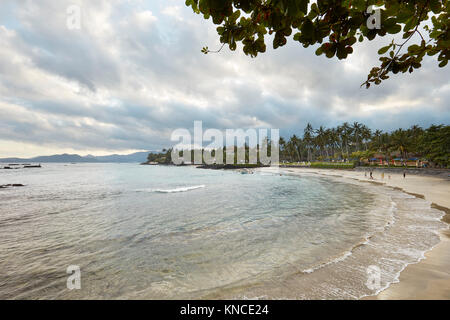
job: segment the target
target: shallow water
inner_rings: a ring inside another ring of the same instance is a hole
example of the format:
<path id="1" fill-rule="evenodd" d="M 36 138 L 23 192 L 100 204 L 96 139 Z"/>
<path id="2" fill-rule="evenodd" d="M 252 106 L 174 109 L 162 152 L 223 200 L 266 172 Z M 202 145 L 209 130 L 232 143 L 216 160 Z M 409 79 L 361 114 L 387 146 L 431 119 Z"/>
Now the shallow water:
<path id="1" fill-rule="evenodd" d="M 367 266 L 376 265 L 382 270 L 380 289 L 394 281 L 403 267 L 420 259 L 439 239 L 435 232 L 444 226 L 439 220 L 441 213 L 431 208 L 429 203 L 392 189 L 339 179 L 309 175 L 295 176 L 261 173 L 243 175 L 234 171 L 218 171 L 181 167 L 140 166 L 132 164 L 45 164 L 42 169 L 0 171 L 0 184 L 21 183 L 27 187 L 0 189 L 0 298 L 15 299 L 81 299 L 132 298 L 157 299 L 226 297 L 231 298 L 253 297 L 280 298 L 357 298 L 377 292 L 367 288 Z M 81 290 L 67 290 L 68 265 L 81 266 Z"/>

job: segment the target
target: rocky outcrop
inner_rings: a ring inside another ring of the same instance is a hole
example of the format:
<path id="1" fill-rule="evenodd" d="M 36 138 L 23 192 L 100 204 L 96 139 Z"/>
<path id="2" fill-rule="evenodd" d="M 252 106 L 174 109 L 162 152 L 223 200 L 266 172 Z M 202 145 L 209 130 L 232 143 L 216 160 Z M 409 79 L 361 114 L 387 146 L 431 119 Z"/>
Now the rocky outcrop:
<path id="1" fill-rule="evenodd" d="M 0 185 L 0 189 L 1 189 L 12 187 L 23 187 L 26 185 L 20 184 L 8 184 L 4 185 Z"/>

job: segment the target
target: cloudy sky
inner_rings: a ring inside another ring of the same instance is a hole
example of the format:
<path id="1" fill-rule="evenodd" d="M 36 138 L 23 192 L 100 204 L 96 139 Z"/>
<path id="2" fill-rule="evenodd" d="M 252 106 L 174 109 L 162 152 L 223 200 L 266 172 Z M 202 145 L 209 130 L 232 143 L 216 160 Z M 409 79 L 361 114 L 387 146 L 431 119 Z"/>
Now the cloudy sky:
<path id="1" fill-rule="evenodd" d="M 360 87 L 371 67 L 378 64 L 376 50 L 391 39 L 363 43 L 357 46 L 353 55 L 344 62 L 314 55 L 315 48 L 305 49 L 291 41 L 286 47 L 269 51 L 253 59 L 240 52 L 223 51 L 219 54 L 203 55 L 200 51 L 203 46 L 220 48 L 214 25 L 184 6 L 184 0 L 0 0 L 0 157 L 45 155 L 64 152 L 86 154 L 128 153 L 137 150 L 156 150 L 173 144 L 170 140 L 171 132 L 177 128 L 192 128 L 194 120 L 203 120 L 204 127 L 221 129 L 262 127 L 281 128 L 281 135 L 300 134 L 306 124 L 334 126 L 344 121 L 360 121 L 371 127 L 386 130 L 418 124 L 424 126 L 434 123 L 450 124 L 450 84 L 449 69 L 439 69 L 434 57 L 426 60 L 422 68 L 410 75 L 397 75 L 379 86 L 367 90 Z M 74 4 L 81 7 L 81 29 L 68 29 L 67 24 L 67 8 Z"/>

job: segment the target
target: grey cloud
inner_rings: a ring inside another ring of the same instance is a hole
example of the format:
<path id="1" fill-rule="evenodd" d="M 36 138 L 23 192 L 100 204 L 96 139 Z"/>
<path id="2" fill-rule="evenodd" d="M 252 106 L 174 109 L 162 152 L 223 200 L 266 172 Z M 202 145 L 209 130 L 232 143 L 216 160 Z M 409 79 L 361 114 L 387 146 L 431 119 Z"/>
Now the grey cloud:
<path id="1" fill-rule="evenodd" d="M 448 71 L 437 68 L 434 59 L 427 59 L 422 69 L 410 75 L 398 75 L 381 85 L 367 90 L 360 87 L 371 67 L 378 63 L 377 48 L 390 39 L 377 40 L 357 47 L 353 56 L 345 62 L 315 56 L 313 48 L 305 49 L 291 40 L 287 46 L 252 59 L 239 52 L 230 52 L 225 48 L 220 54 L 202 55 L 199 50 L 204 46 L 220 47 L 212 23 L 193 13 L 179 1 L 167 0 L 130 2 L 125 0 L 77 1 L 83 8 L 83 30 L 71 32 L 65 28 L 65 10 L 72 1 L 20 1 L 20 6 L 11 5 L 14 1 L 7 0 L 0 5 L 0 12 L 6 9 L 15 16 L 7 22 L 0 21 L 0 109 L 8 114 L 0 119 L 0 139 L 82 149 L 106 149 L 117 150 L 161 148 L 170 144 L 170 131 L 181 127 L 192 128 L 194 120 L 203 120 L 205 128 L 245 128 L 266 125 L 282 129 L 283 134 L 301 134 L 306 124 L 333 126 L 344 121 L 361 121 L 372 127 L 388 130 L 417 123 L 424 126 L 434 123 L 450 123 L 449 104 L 450 93 Z M 163 9 L 175 5 L 180 5 L 179 18 L 163 14 Z"/>

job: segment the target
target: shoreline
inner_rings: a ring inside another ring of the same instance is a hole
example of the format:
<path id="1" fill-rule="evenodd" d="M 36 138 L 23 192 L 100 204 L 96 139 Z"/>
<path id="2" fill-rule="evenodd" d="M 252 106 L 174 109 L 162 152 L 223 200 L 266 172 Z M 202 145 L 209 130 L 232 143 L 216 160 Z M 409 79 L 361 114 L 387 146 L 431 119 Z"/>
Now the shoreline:
<path id="1" fill-rule="evenodd" d="M 400 273 L 399 282 L 394 283 L 376 295 L 362 298 L 371 300 L 400 299 L 432 299 L 445 300 L 450 299 L 450 229 L 439 231 L 440 242 L 424 254 L 424 258 L 416 263 L 410 264 Z M 414 196 L 431 202 L 431 207 L 445 212 L 441 220 L 450 225 L 450 180 L 441 175 L 435 176 L 407 172 L 406 178 L 402 177 L 402 172 L 387 172 L 383 169 L 373 170 L 374 180 L 364 176 L 364 170 L 350 170 L 303 168 L 281 168 L 282 171 L 300 173 L 312 173 L 325 176 L 338 176 L 390 187 L 397 189 Z M 385 178 L 381 179 L 381 172 L 385 172 Z"/>

